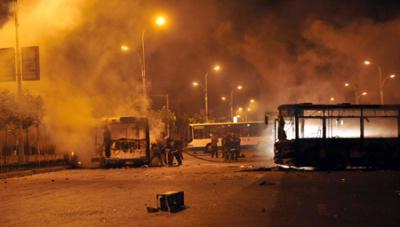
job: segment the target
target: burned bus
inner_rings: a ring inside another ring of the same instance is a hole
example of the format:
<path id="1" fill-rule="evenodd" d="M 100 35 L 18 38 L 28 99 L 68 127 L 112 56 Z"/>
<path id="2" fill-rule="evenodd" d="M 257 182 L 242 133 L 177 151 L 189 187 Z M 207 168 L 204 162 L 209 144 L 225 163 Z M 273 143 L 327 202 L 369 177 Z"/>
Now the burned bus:
<path id="1" fill-rule="evenodd" d="M 319 168 L 339 169 L 343 169 L 349 166 L 359 166 L 377 168 L 399 168 L 400 164 L 400 105 L 353 105 L 349 104 L 327 105 L 315 105 L 314 104 L 294 104 L 282 105 L 278 107 L 279 115 L 275 122 L 275 130 L 274 157 L 275 163 L 288 166 L 311 166 Z"/>
<path id="2" fill-rule="evenodd" d="M 150 148 L 149 127 L 148 118 L 128 117 L 115 117 L 103 119 L 102 125 L 96 131 L 96 137 L 95 139 L 96 149 L 98 153 L 98 159 L 102 167 L 118 165 L 128 165 L 147 164 L 150 159 Z"/>

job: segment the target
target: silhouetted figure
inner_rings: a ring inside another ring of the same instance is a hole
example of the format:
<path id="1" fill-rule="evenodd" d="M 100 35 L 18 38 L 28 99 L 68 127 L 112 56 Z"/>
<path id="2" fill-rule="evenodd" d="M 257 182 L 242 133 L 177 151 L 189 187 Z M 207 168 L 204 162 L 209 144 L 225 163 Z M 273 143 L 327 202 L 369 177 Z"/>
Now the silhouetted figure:
<path id="1" fill-rule="evenodd" d="M 240 156 L 240 145 L 241 141 L 240 137 L 236 134 L 232 137 L 232 148 L 231 146 L 232 158 L 233 160 L 237 160 Z"/>
<path id="2" fill-rule="evenodd" d="M 105 154 L 108 159 L 111 155 L 111 151 L 112 139 L 111 133 L 107 125 L 104 129 L 103 140 L 105 150 Z"/>
<path id="3" fill-rule="evenodd" d="M 154 159 L 157 158 L 159 160 L 160 166 L 164 166 L 163 154 L 162 149 L 163 151 L 163 147 L 161 143 L 153 143 L 151 146 L 152 156 L 150 162 L 150 164 L 152 164 Z"/>
<path id="4" fill-rule="evenodd" d="M 284 129 L 285 123 L 284 119 L 282 115 L 279 115 L 278 122 L 278 140 L 281 141 L 286 140 L 287 138 L 287 137 L 286 133 Z"/>
<path id="5" fill-rule="evenodd" d="M 217 135 L 215 134 L 213 134 L 211 138 L 211 157 L 214 158 L 214 155 L 217 159 L 218 157 L 218 143 L 219 139 Z"/>

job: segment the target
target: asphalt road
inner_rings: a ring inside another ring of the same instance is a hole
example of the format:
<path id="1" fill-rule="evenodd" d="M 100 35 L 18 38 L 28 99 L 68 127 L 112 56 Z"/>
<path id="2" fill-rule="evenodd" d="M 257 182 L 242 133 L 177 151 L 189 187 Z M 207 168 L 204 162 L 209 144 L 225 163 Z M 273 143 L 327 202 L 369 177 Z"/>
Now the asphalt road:
<path id="1" fill-rule="evenodd" d="M 239 171 L 245 167 L 266 165 L 265 161 L 259 159 L 255 162 L 222 163 L 199 160 L 186 156 L 184 166 L 167 168 L 135 168 L 67 170 L 17 178 L 4 179 L 0 181 L 0 226 L 400 226 L 400 172 L 392 171 L 354 171 L 332 172 L 268 171 Z M 157 193 L 171 190 L 184 190 L 187 209 L 178 213 L 147 213 L 146 206 L 155 206 Z"/>

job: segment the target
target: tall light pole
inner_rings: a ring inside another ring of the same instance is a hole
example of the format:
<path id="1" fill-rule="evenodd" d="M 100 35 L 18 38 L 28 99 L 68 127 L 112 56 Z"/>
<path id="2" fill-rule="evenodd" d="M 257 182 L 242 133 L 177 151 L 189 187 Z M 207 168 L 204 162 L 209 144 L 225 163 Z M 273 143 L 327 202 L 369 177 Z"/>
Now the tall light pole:
<path id="1" fill-rule="evenodd" d="M 384 104 L 384 89 L 385 83 L 388 79 L 392 79 L 396 78 L 396 75 L 394 74 L 392 74 L 388 76 L 380 81 L 380 86 L 381 100 L 381 104 Z"/>
<path id="2" fill-rule="evenodd" d="M 380 66 L 380 65 L 375 64 L 377 67 L 379 78 L 379 84 L 378 84 L 380 99 L 380 104 L 384 105 L 384 87 L 385 83 L 388 79 L 392 79 L 396 77 L 393 73 L 385 78 L 383 78 L 382 69 Z M 372 64 L 371 61 L 367 60 L 363 61 L 364 65 L 368 66 Z"/>
<path id="3" fill-rule="evenodd" d="M 142 89 L 144 98 L 147 98 L 147 94 L 146 75 L 146 67 L 145 48 L 145 34 L 146 30 L 143 30 L 141 33 L 141 69 Z M 154 24 L 158 27 L 163 27 L 166 25 L 167 21 L 165 17 L 163 16 L 157 16 L 154 21 Z M 121 50 L 125 52 L 129 50 L 129 47 L 125 44 L 121 46 Z"/>
<path id="4" fill-rule="evenodd" d="M 236 88 L 232 88 L 230 92 L 230 112 L 232 122 L 233 120 L 233 103 L 234 105 L 233 98 L 233 94 L 235 90 L 242 90 L 242 86 L 240 85 L 239 84 Z"/>
<path id="5" fill-rule="evenodd" d="M 204 76 L 204 82 L 205 84 L 204 89 L 205 97 L 204 95 L 205 109 L 205 119 L 207 123 L 208 121 L 208 77 L 209 71 L 207 71 Z M 215 65 L 212 69 L 217 72 L 220 71 L 221 67 L 219 65 Z"/>
<path id="6" fill-rule="evenodd" d="M 22 97 L 22 74 L 21 53 L 19 41 L 19 15 L 18 13 L 19 9 L 18 4 L 18 0 L 15 0 L 14 10 L 15 28 L 15 48 L 16 50 L 15 55 L 16 65 L 15 63 L 16 68 L 15 68 L 18 90 L 18 96 L 19 102 L 21 101 Z M 22 129 L 23 131 L 22 119 L 20 119 L 18 132 L 17 141 L 18 150 L 18 154 L 20 161 L 25 162 L 24 140 Z"/>
<path id="7" fill-rule="evenodd" d="M 345 83 L 344 86 L 346 87 L 350 87 L 353 91 L 356 105 L 357 104 L 361 103 L 359 101 L 361 96 L 364 96 L 368 94 L 366 93 L 368 92 L 364 91 L 361 93 L 359 93 L 359 89 L 357 85 L 354 85 L 349 83 Z"/>

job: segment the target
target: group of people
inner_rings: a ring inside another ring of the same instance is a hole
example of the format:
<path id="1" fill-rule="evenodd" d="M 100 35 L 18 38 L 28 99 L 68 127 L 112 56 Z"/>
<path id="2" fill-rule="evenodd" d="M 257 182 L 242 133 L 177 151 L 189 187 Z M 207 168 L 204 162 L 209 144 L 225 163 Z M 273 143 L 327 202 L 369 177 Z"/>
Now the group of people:
<path id="1" fill-rule="evenodd" d="M 155 144 L 154 142 L 151 146 L 151 150 L 152 154 L 151 158 L 150 163 L 153 163 L 154 159 L 158 159 L 160 164 L 160 166 L 173 166 L 174 163 L 174 159 L 176 159 L 178 165 L 182 165 L 183 156 L 182 154 L 184 146 L 183 142 L 178 136 L 175 138 L 169 137 L 166 139 L 158 139 Z"/>
<path id="2" fill-rule="evenodd" d="M 221 148 L 222 154 L 222 159 L 223 157 L 226 161 L 231 160 L 237 160 L 240 156 L 240 144 L 241 142 L 240 137 L 235 134 L 231 133 L 230 133 L 223 137 L 222 138 L 221 142 L 222 146 Z M 211 157 L 214 158 L 218 158 L 219 147 L 218 146 L 219 139 L 218 135 L 214 134 L 211 137 L 211 143 L 208 144 L 206 149 L 211 153 Z"/>

